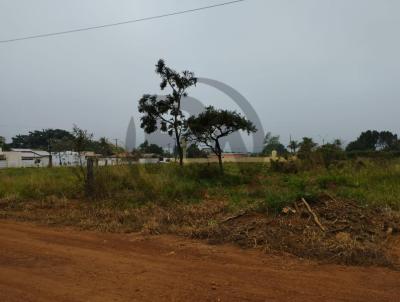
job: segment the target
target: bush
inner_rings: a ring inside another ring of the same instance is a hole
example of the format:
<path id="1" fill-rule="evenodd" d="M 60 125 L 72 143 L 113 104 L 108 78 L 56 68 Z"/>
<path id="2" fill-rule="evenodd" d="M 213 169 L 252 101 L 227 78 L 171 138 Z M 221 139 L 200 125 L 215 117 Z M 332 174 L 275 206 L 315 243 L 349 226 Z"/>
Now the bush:
<path id="1" fill-rule="evenodd" d="M 278 160 L 271 160 L 270 163 L 270 167 L 271 171 L 275 172 L 286 173 L 298 173 L 299 169 L 298 163 L 295 162 L 297 161 L 291 160 L 286 161 Z"/>

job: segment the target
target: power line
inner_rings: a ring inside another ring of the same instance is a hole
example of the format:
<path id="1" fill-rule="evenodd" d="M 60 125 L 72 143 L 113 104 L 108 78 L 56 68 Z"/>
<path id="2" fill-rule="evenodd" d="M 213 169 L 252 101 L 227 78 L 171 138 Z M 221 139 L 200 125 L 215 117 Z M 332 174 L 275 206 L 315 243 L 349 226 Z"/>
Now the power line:
<path id="1" fill-rule="evenodd" d="M 90 27 L 76 29 L 64 31 L 42 34 L 34 35 L 17 38 L 10 39 L 6 40 L 0 40 L 0 43 L 7 43 L 31 39 L 41 38 L 72 33 L 91 30 L 123 25 L 133 23 L 158 19 L 189 13 L 200 11 L 233 4 L 246 1 L 247 0 L 237 0 L 235 1 L 231 1 L 218 4 L 201 7 L 198 8 L 174 12 L 160 15 L 136 19 L 120 22 L 101 25 Z"/>

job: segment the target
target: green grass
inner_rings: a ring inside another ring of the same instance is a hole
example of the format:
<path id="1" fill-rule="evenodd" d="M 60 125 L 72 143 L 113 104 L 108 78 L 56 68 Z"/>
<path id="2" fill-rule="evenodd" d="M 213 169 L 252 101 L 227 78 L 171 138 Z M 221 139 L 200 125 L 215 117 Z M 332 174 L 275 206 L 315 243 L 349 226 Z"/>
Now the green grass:
<path id="1" fill-rule="evenodd" d="M 96 168 L 95 173 L 96 190 L 95 195 L 97 200 L 105 201 L 110 200 L 137 206 L 148 203 L 166 204 L 172 202 L 193 203 L 208 199 L 227 201 L 232 208 L 238 208 L 253 205 L 260 210 L 278 210 L 302 197 L 317 201 L 322 192 L 328 192 L 334 196 L 356 200 L 362 204 L 384 206 L 388 206 L 394 209 L 400 209 L 400 160 L 366 160 L 362 166 L 352 161 L 347 161 L 339 167 L 328 170 L 319 168 L 294 174 L 273 172 L 264 164 L 225 164 L 225 175 L 219 175 L 217 165 L 195 164 L 186 165 L 183 169 L 174 164 L 146 165 L 137 165 Z M 71 199 L 84 199 L 84 191 L 82 178 L 78 168 L 26 168 L 24 169 L 8 169 L 0 170 L 0 199 L 31 200 L 41 200 L 53 196 Z"/>
<path id="2" fill-rule="evenodd" d="M 31 199 L 40 199 L 52 195 L 60 197 L 64 197 L 73 198 L 78 196 L 82 189 L 82 185 L 75 173 L 76 169 L 64 168 L 45 169 L 33 168 L 23 168 L 19 169 L 6 169 L 0 170 L 0 198 Z"/>

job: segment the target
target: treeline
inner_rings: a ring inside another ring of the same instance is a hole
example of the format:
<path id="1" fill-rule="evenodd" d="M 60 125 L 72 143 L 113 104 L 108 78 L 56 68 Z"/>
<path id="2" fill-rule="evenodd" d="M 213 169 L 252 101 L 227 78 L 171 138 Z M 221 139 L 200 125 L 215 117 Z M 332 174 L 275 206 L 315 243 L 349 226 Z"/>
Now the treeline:
<path id="1" fill-rule="evenodd" d="M 321 149 L 334 150 L 346 152 L 348 154 L 370 154 L 381 153 L 400 152 L 400 141 L 397 135 L 389 131 L 385 131 L 367 130 L 369 131 L 362 132 L 356 140 L 351 142 L 345 147 L 340 139 L 336 139 L 332 142 L 319 145 L 309 137 L 304 137 L 301 141 L 291 140 L 288 146 L 285 147 L 280 141 L 280 136 L 273 136 L 269 131 L 267 134 L 264 141 L 264 148 L 262 152 L 263 155 L 270 155 L 274 150 L 281 156 L 288 154 L 296 154 L 300 155 Z"/>
<path id="2" fill-rule="evenodd" d="M 0 139 L 0 147 L 7 151 L 13 148 L 27 149 L 44 150 L 50 152 L 74 151 L 76 152 L 91 151 L 104 156 L 110 156 L 114 154 L 124 152 L 123 148 L 116 146 L 110 142 L 107 138 L 103 137 L 98 140 L 93 139 L 93 134 L 76 126 L 75 125 L 71 131 L 60 129 L 47 129 L 31 131 L 27 134 L 22 134 L 14 136 L 9 144 L 6 144 L 5 139 Z"/>
<path id="3" fill-rule="evenodd" d="M 400 157 L 400 141 L 396 135 L 388 131 L 383 131 L 379 132 L 375 130 L 369 130 L 362 133 L 355 141 L 350 142 L 345 148 L 339 138 L 331 142 L 319 145 L 309 137 L 305 137 L 299 142 L 292 139 L 287 147 L 280 143 L 279 136 L 272 136 L 270 132 L 266 135 L 264 149 L 262 153 L 265 157 L 275 150 L 279 156 L 289 159 L 295 156 L 300 160 L 296 163 L 289 161 L 285 163 L 278 160 L 272 162 L 272 167 L 278 171 L 296 171 L 300 169 L 321 166 L 328 168 L 346 159 L 359 158 L 359 157 L 382 158 Z"/>

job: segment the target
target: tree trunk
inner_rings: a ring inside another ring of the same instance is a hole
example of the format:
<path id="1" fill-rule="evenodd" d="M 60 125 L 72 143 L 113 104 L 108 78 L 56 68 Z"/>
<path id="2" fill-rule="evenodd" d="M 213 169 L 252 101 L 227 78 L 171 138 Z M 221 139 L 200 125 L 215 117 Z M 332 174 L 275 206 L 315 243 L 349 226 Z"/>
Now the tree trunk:
<path id="1" fill-rule="evenodd" d="M 222 160 L 222 154 L 218 154 L 217 157 L 218 155 L 219 166 L 221 174 L 224 174 L 224 172 Z"/>
<path id="2" fill-rule="evenodd" d="M 180 138 L 176 133 L 176 144 L 178 152 L 179 158 L 179 162 L 180 166 L 183 166 L 183 152 L 180 140 Z"/>
<path id="3" fill-rule="evenodd" d="M 49 153 L 49 160 L 48 167 L 51 168 L 52 168 L 53 165 L 52 160 L 52 155 L 53 154 Z"/>
<path id="4" fill-rule="evenodd" d="M 218 158 L 219 164 L 219 166 L 221 174 L 224 174 L 224 172 L 222 158 L 222 152 L 218 139 L 217 139 L 215 143 L 216 154 Z"/>
<path id="5" fill-rule="evenodd" d="M 183 154 L 182 149 L 179 155 L 180 157 L 180 166 L 183 166 Z"/>

